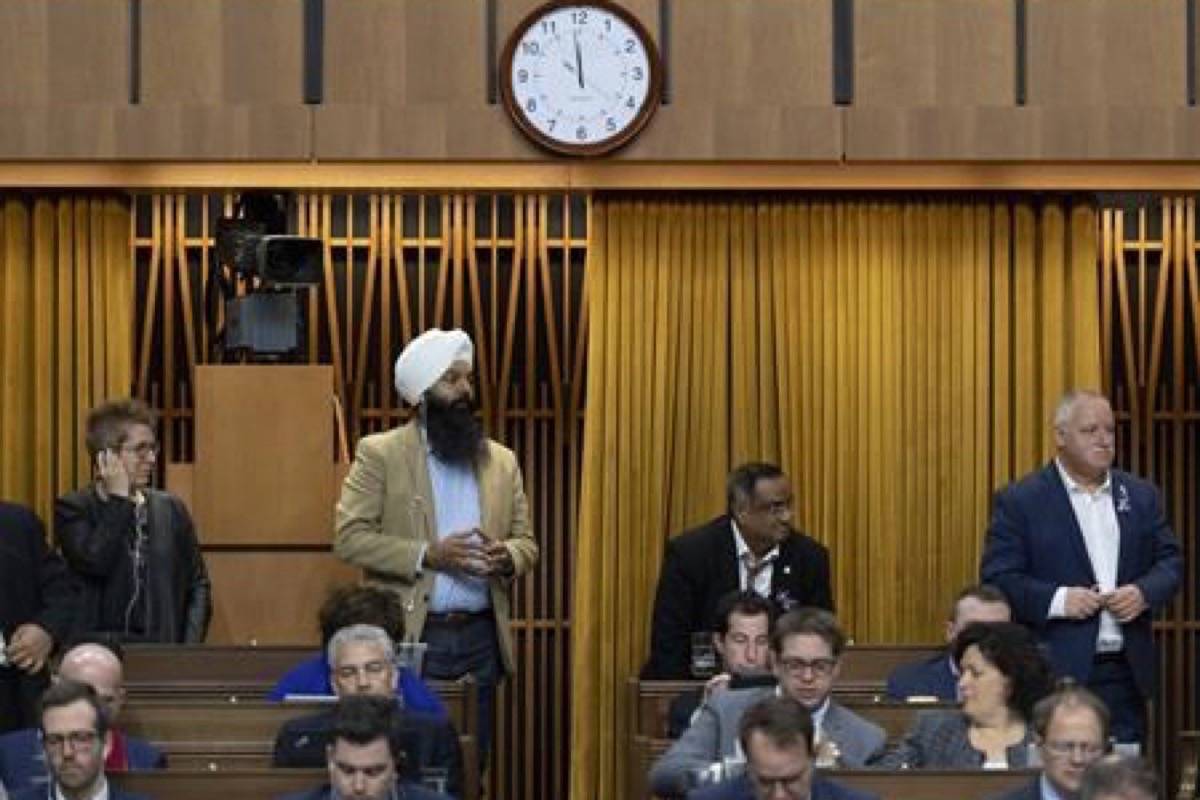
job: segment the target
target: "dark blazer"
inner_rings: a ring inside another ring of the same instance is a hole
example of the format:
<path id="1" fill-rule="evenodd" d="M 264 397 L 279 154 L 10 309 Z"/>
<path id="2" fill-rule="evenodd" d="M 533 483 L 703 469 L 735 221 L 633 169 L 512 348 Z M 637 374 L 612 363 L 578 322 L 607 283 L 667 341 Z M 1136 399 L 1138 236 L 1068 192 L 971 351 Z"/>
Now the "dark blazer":
<path id="1" fill-rule="evenodd" d="M 457 733 L 451 723 L 443 718 L 406 709 L 399 717 L 400 723 L 399 737 L 403 745 L 407 762 L 399 772 L 404 779 L 416 779 L 423 767 L 444 768 L 448 771 L 447 791 L 454 796 L 461 796 L 463 784 L 463 766 L 461 749 Z M 321 768 L 326 765 L 326 746 L 329 741 L 333 709 L 285 722 L 276 737 L 273 760 L 274 767 Z"/>
<path id="2" fill-rule="evenodd" d="M 1007 595 L 1016 620 L 1033 628 L 1046 644 L 1052 661 L 1058 670 L 1085 684 L 1091 670 L 1099 624 L 1099 614 L 1085 620 L 1048 619 L 1049 605 L 1058 586 L 1095 586 L 1096 580 L 1081 531 L 1055 462 L 997 493 L 981 563 L 981 580 L 999 587 Z M 1120 530 L 1117 585 L 1136 583 L 1151 609 L 1122 627 L 1125 652 L 1140 690 L 1147 697 L 1154 692 L 1155 652 L 1151 634 L 1152 612 L 1166 604 L 1179 586 L 1182 568 L 1179 545 L 1166 520 L 1155 486 L 1123 471 L 1111 470 L 1113 500 Z"/>
<path id="3" fill-rule="evenodd" d="M 949 654 L 942 653 L 923 661 L 906 664 L 896 667 L 888 677 L 886 691 L 888 699 L 902 702 L 912 696 L 932 696 L 944 701 L 953 702 L 957 700 L 957 678 L 952 671 Z"/>
<path id="4" fill-rule="evenodd" d="M 988 800 L 1043 800 L 1041 788 L 1041 775 L 1032 781 L 1022 785 L 1009 791 L 992 797 Z"/>
<path id="5" fill-rule="evenodd" d="M 203 643 L 211 614 L 211 585 L 189 513 L 181 500 L 166 492 L 145 489 L 149 529 L 147 631 L 142 640 L 163 643 Z M 101 631 L 101 608 L 123 607 L 126 600 L 114 595 L 114 586 L 125 586 L 132 578 L 129 550 L 135 528 L 135 503 L 115 496 L 102 501 L 93 486 L 58 498 L 55 509 L 55 534 L 68 565 L 83 580 L 85 609 L 76 628 L 80 635 L 97 632 L 119 636 L 120 631 Z"/>
<path id="6" fill-rule="evenodd" d="M 677 740 L 690 725 L 692 717 L 698 709 L 703 699 L 703 688 L 698 688 L 683 692 L 672 699 L 668 709 L 668 737 Z"/>
<path id="7" fill-rule="evenodd" d="M 960 710 L 920 711 L 903 741 L 885 756 L 879 766 L 893 769 L 916 768 L 951 769 L 970 769 L 983 767 L 986 755 L 972 746 L 968 736 L 968 720 Z M 1007 748 L 1006 755 L 1009 768 L 1025 768 L 1028 764 L 1028 745 L 1032 740 L 1032 726 L 1026 725 L 1026 734 L 1022 741 Z"/>
<path id="8" fill-rule="evenodd" d="M 49 777 L 38 730 L 34 728 L 27 728 L 0 736 L 0 783 L 11 793 L 34 789 L 41 790 L 44 794 Z M 166 767 L 166 755 L 147 741 L 136 737 L 124 736 L 129 770 L 140 771 L 161 769 Z"/>
<path id="9" fill-rule="evenodd" d="M 0 633 L 8 643 L 17 627 L 29 623 L 37 624 L 53 638 L 56 649 L 60 647 L 80 609 L 80 586 L 58 555 L 48 548 L 42 523 L 32 511 L 19 505 L 0 502 Z M 0 693 L 0 732 L 34 725 L 37 721 L 37 702 L 47 682 L 46 673 L 30 675 L 12 666 L 0 667 L 0 679 L 5 687 Z"/>
<path id="10" fill-rule="evenodd" d="M 690 678 L 690 637 L 692 633 L 715 630 L 715 610 L 721 597 L 740 588 L 735 538 L 729 515 L 723 515 L 700 527 L 668 540 L 658 584 L 652 619 L 650 656 L 640 675 L 645 680 L 677 680 Z M 772 572 L 771 597 L 783 611 L 799 606 L 816 606 L 833 611 L 829 556 L 826 548 L 806 535 L 794 531 L 782 544 Z"/>
<path id="11" fill-rule="evenodd" d="M 453 800 L 447 795 L 436 792 L 414 783 L 396 782 L 396 796 L 398 800 Z M 278 800 L 334 800 L 331 785 L 327 784 L 323 786 L 310 791 L 290 794 L 283 797 Z"/>
<path id="12" fill-rule="evenodd" d="M 687 795 L 688 800 L 755 800 L 755 793 L 748 776 L 744 775 L 723 783 L 694 790 Z M 845 786 L 819 776 L 814 776 L 811 788 L 810 800 L 878 800 L 878 796 Z"/>

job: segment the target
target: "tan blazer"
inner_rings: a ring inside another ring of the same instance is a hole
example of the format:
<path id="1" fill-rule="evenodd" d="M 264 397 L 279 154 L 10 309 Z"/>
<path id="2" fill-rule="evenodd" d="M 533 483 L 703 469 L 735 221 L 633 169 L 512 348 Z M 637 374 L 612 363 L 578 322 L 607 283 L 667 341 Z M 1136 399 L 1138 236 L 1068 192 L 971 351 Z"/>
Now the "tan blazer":
<path id="1" fill-rule="evenodd" d="M 338 557 L 365 570 L 368 581 L 398 592 L 404 602 L 406 639 L 415 641 L 421 637 L 435 572 L 420 567 L 422 546 L 435 540 L 436 529 L 432 487 L 426 462 L 427 451 L 416 422 L 359 440 L 355 460 L 343 484 L 336 510 L 334 552 Z M 486 452 L 476 470 L 481 502 L 481 529 L 486 536 L 506 544 L 515 566 L 514 579 L 528 572 L 537 561 L 539 549 L 532 535 L 520 470 L 514 452 L 489 439 Z M 510 627 L 509 579 L 492 578 L 489 585 L 502 657 L 507 673 L 515 672 Z"/>

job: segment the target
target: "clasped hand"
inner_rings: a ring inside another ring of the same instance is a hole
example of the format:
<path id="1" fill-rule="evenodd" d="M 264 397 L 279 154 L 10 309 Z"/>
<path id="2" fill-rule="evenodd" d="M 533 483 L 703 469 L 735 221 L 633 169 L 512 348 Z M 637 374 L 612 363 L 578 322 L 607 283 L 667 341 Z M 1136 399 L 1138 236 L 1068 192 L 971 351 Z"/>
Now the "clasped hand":
<path id="1" fill-rule="evenodd" d="M 1120 623 L 1126 623 L 1134 619 L 1146 610 L 1148 606 L 1139 587 L 1134 584 L 1127 584 L 1109 592 L 1103 592 L 1096 588 L 1072 587 L 1067 590 L 1064 610 L 1067 617 L 1075 619 L 1087 619 L 1103 609 L 1109 610 Z"/>
<path id="2" fill-rule="evenodd" d="M 503 543 L 491 540 L 477 528 L 451 534 L 428 546 L 425 557 L 427 564 L 435 570 L 446 572 L 459 572 L 478 577 L 503 576 L 513 573 L 513 563 L 507 547 Z"/>

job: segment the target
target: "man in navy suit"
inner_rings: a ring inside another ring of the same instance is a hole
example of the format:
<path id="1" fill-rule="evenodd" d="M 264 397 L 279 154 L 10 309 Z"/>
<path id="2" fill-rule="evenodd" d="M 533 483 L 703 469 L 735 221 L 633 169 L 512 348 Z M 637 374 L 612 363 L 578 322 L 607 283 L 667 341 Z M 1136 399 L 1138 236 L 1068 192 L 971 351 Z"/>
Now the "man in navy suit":
<path id="1" fill-rule="evenodd" d="M 912 698 L 933 698 L 949 702 L 958 700 L 958 668 L 952 656 L 954 638 L 968 625 L 975 622 L 1011 622 L 1011 610 L 1004 594 L 994 587 L 984 584 L 974 584 L 960 591 L 953 605 L 946 627 L 947 650 L 929 659 L 896 667 L 888 677 L 886 692 L 889 699 L 902 702 Z"/>
<path id="2" fill-rule="evenodd" d="M 874 796 L 839 784 L 815 774 L 815 763 L 813 758 L 814 726 L 810 713 L 801 703 L 789 697 L 771 696 L 759 702 L 747 710 L 740 723 L 739 740 L 747 759 L 745 775 L 731 781 L 693 791 L 688 796 L 689 800 L 873 800 Z"/>
<path id="3" fill-rule="evenodd" d="M 1031 782 L 998 796 L 995 800 L 1078 800 L 1083 777 L 1089 766 L 1103 755 L 1108 748 L 1110 714 L 1102 701 L 1089 691 L 1072 683 L 1043 698 L 1034 707 L 1032 721 L 1043 769 L 1042 773 Z"/>
<path id="4" fill-rule="evenodd" d="M 790 483 L 778 465 L 751 462 L 732 471 L 727 484 L 728 513 L 668 541 L 660 575 L 652 619 L 650 656 L 640 675 L 644 680 L 679 680 L 691 678 L 690 653 L 692 633 L 710 633 L 717 627 L 716 610 L 720 599 L 732 591 L 753 591 L 772 600 L 781 613 L 803 605 L 833 611 L 828 549 L 792 527 L 793 497 Z"/>
<path id="5" fill-rule="evenodd" d="M 92 689 L 105 714 L 108 742 L 104 763 L 105 770 L 110 773 L 157 769 L 166 767 L 166 756 L 151 744 L 141 739 L 125 735 L 116 725 L 125 701 L 122 666 L 119 656 L 108 646 L 92 643 L 76 645 L 63 655 L 55 680 L 84 684 Z M 50 778 L 47 756 L 37 728 L 27 728 L 0 736 L 0 781 L 11 793 L 35 787 L 44 794 Z"/>
<path id="6" fill-rule="evenodd" d="M 104 765 L 112 743 L 106 716 L 94 689 L 88 685 L 67 680 L 59 680 L 44 693 L 41 702 L 41 738 L 53 785 L 30 787 L 13 795 L 12 800 L 45 800 L 49 797 L 70 800 L 105 798 L 109 800 L 137 800 L 135 796 L 125 793 L 106 781 Z"/>
<path id="7" fill-rule="evenodd" d="M 1053 425 L 1058 458 L 997 494 L 981 564 L 981 579 L 1004 590 L 1017 620 L 1036 629 L 1056 667 L 1097 693 L 1111 711 L 1114 737 L 1123 742 L 1141 742 L 1145 733 L 1145 700 L 1153 694 L 1156 669 L 1150 619 L 1154 610 L 1165 606 L 1179 586 L 1182 564 L 1178 542 L 1168 526 L 1157 490 L 1151 483 L 1113 468 L 1116 421 L 1107 399 L 1094 391 L 1069 391 L 1057 406 Z"/>

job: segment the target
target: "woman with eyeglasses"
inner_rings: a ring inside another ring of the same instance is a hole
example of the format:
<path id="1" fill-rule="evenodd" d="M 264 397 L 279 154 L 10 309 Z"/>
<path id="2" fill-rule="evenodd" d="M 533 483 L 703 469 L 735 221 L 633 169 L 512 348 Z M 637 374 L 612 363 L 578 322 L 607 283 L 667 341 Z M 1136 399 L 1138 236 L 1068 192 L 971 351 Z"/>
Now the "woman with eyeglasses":
<path id="1" fill-rule="evenodd" d="M 961 705 L 955 710 L 921 712 L 901 744 L 886 756 L 881 765 L 886 767 L 965 768 L 1003 769 L 1028 767 L 1028 747 L 1033 740 L 1032 713 L 1034 705 L 1053 688 L 1052 673 L 1033 636 L 1026 628 L 1014 623 L 975 623 L 963 630 L 954 642 L 954 659 L 959 671 L 958 687 Z"/>

